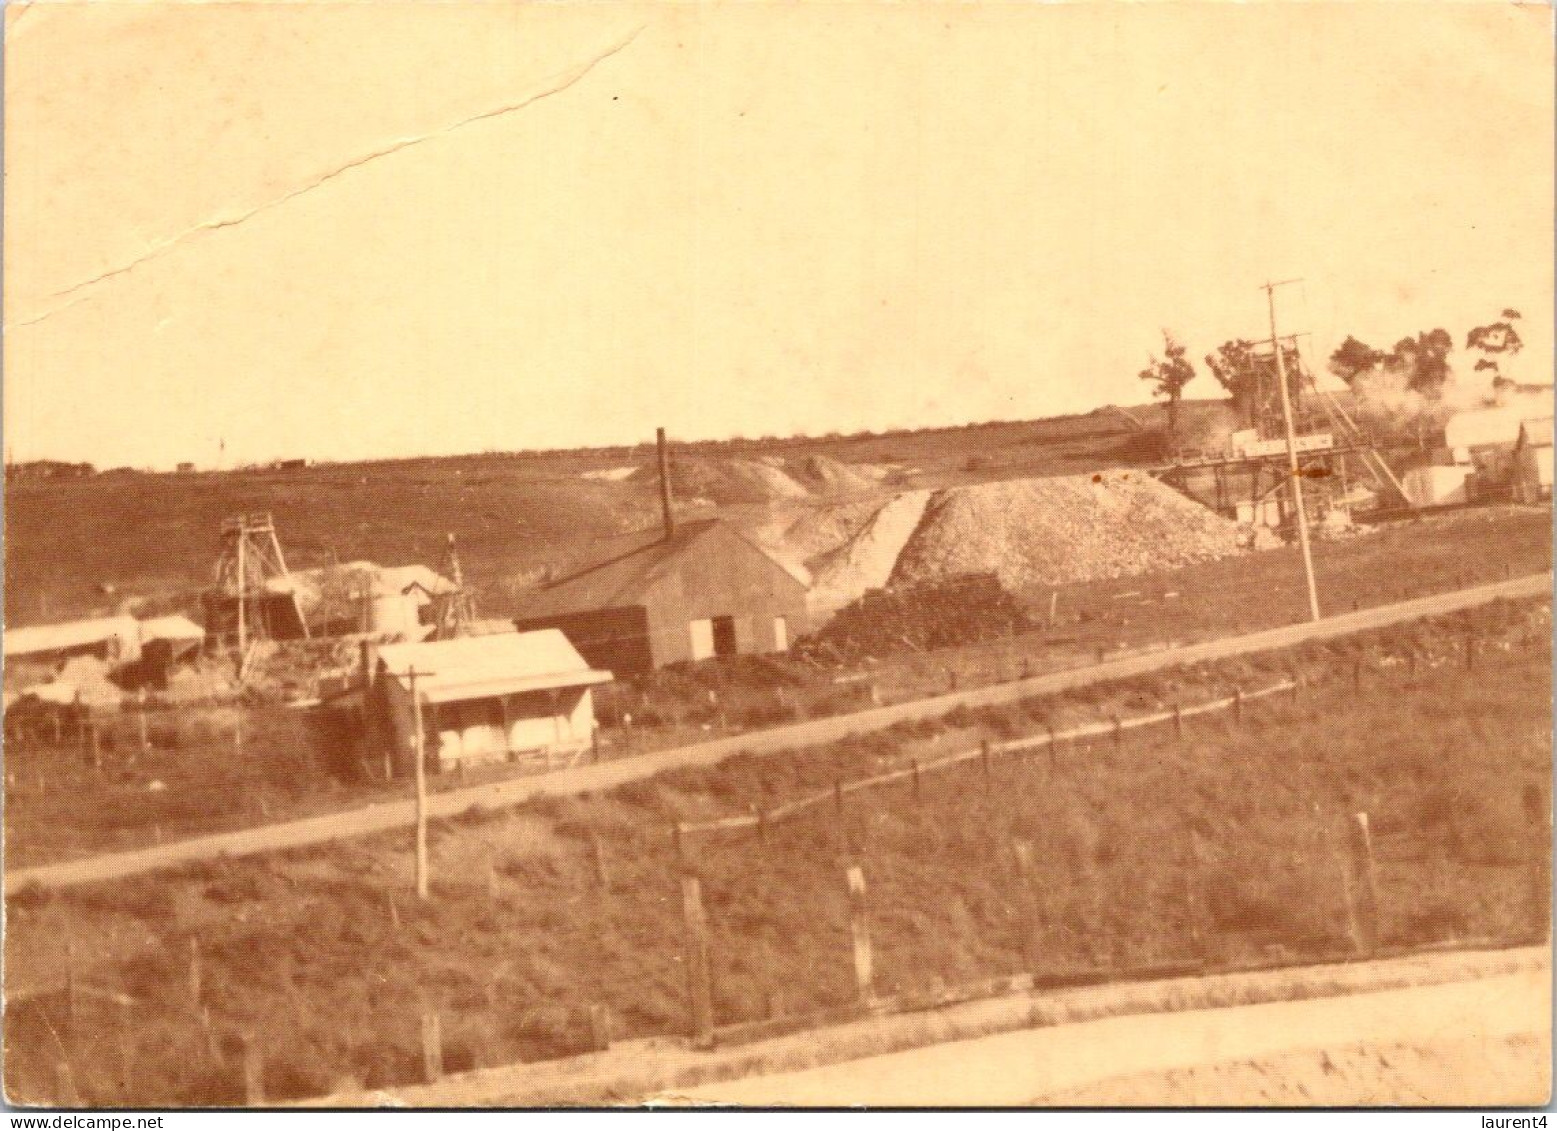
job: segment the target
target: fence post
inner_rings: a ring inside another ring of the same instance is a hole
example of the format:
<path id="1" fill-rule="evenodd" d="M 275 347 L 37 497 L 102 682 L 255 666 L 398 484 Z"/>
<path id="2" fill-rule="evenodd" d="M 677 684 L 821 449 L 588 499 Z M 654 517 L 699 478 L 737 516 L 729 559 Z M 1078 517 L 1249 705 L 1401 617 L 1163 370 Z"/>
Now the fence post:
<path id="1" fill-rule="evenodd" d="M 1185 898 L 1191 945 L 1195 955 L 1202 958 L 1206 956 L 1207 942 L 1204 926 L 1207 914 L 1206 902 L 1204 897 L 1202 872 L 1204 856 L 1200 833 L 1192 825 L 1189 830 L 1189 857 L 1185 875 Z"/>
<path id="2" fill-rule="evenodd" d="M 1467 633 L 1465 639 L 1465 667 L 1467 671 L 1473 671 L 1475 666 L 1476 640 L 1474 633 Z"/>
<path id="3" fill-rule="evenodd" d="M 252 1031 L 244 1033 L 241 1038 L 243 1047 L 243 1065 L 245 1105 L 250 1106 L 262 1106 L 266 1103 L 263 1082 L 263 1053 L 256 1035 Z"/>
<path id="4" fill-rule="evenodd" d="M 682 823 L 677 821 L 672 824 L 672 845 L 674 857 L 679 867 L 684 858 L 682 831 Z"/>
<path id="5" fill-rule="evenodd" d="M 119 1032 L 120 1082 L 122 1095 L 128 1101 L 132 1085 L 134 1065 L 133 1044 L 134 1022 L 132 1002 L 127 998 L 121 998 L 119 1004 Z"/>
<path id="6" fill-rule="evenodd" d="M 610 1015 L 605 1005 L 597 1003 L 589 1006 L 588 1015 L 592 1051 L 606 1051 L 610 1049 L 611 1035 Z"/>
<path id="7" fill-rule="evenodd" d="M 1030 841 L 1015 837 L 1011 842 L 1018 875 L 1023 916 L 1024 958 L 1028 972 L 1033 973 L 1037 971 L 1041 957 L 1039 941 L 1039 906 L 1033 870 L 1033 847 Z"/>
<path id="8" fill-rule="evenodd" d="M 1359 946 L 1365 953 L 1372 953 L 1378 945 L 1379 933 L 1379 915 L 1376 873 L 1368 813 L 1355 813 L 1349 826 L 1352 839 L 1354 862 L 1360 877 L 1362 891 Z"/>
<path id="9" fill-rule="evenodd" d="M 834 794 L 835 812 L 838 817 L 842 818 L 844 812 L 843 793 L 841 779 L 835 779 L 834 788 Z"/>
<path id="10" fill-rule="evenodd" d="M 686 949 L 690 1026 L 693 1048 L 711 1049 L 714 1043 L 710 969 L 710 952 L 706 917 L 701 898 L 699 878 L 689 873 L 683 873 L 681 880 L 683 911 L 686 930 Z"/>
<path id="11" fill-rule="evenodd" d="M 913 801 L 917 804 L 921 801 L 922 796 L 921 791 L 921 781 L 919 764 L 917 759 L 911 759 L 911 766 Z"/>
<path id="12" fill-rule="evenodd" d="M 1354 659 L 1353 670 L 1353 688 L 1354 692 L 1360 691 L 1362 683 L 1362 672 L 1363 666 L 1361 658 Z"/>
<path id="13" fill-rule="evenodd" d="M 218 1039 L 209 1008 L 205 1007 L 200 1011 L 200 1021 L 206 1047 L 207 1057 L 212 1065 L 222 1064 L 223 1056 L 220 1043 Z"/>
<path id="14" fill-rule="evenodd" d="M 1121 751 L 1123 746 L 1123 736 L 1122 721 L 1118 715 L 1112 716 L 1112 733 L 1114 750 L 1117 752 Z"/>
<path id="15" fill-rule="evenodd" d="M 55 1063 L 57 1101 L 61 1106 L 70 1107 L 76 1107 L 81 1105 L 81 1098 L 76 1086 L 73 1073 L 68 1060 L 61 1059 Z"/>
<path id="16" fill-rule="evenodd" d="M 874 1001 L 872 952 L 866 904 L 866 885 L 862 870 L 859 865 L 849 865 L 846 874 L 849 896 L 854 965 L 860 1000 L 863 1005 L 869 1006 Z"/>
<path id="17" fill-rule="evenodd" d="M 1184 729 L 1181 706 L 1177 701 L 1173 706 L 1173 722 L 1175 735 L 1175 739 L 1182 740 L 1184 736 Z"/>
<path id="18" fill-rule="evenodd" d="M 990 747 L 989 739 L 981 739 L 980 746 L 980 758 L 983 783 L 986 791 L 990 788 L 991 780 Z"/>
<path id="19" fill-rule="evenodd" d="M 1237 725 L 1242 725 L 1244 717 L 1244 704 L 1243 693 L 1240 686 L 1234 688 L 1234 718 Z"/>
<path id="20" fill-rule="evenodd" d="M 1057 733 L 1052 721 L 1046 721 L 1045 725 L 1049 737 L 1048 750 L 1050 767 L 1052 771 L 1057 766 L 1058 744 Z"/>
<path id="21" fill-rule="evenodd" d="M 189 939 L 189 958 L 188 977 L 190 1000 L 193 1007 L 198 1010 L 201 1002 L 202 980 L 201 958 L 198 935 L 191 935 Z"/>
<path id="22" fill-rule="evenodd" d="M 757 835 L 760 843 L 766 845 L 768 832 L 766 811 L 761 808 L 757 808 L 755 814 Z"/>
<path id="23" fill-rule="evenodd" d="M 66 1001 L 68 1018 L 73 1041 L 79 1032 L 79 998 L 76 967 L 76 954 L 73 940 L 67 936 L 65 943 L 65 959 Z"/>
<path id="24" fill-rule="evenodd" d="M 424 1003 L 421 1015 L 421 1037 L 424 1073 L 424 1078 L 427 1083 L 433 1083 L 442 1078 L 443 1066 L 441 1029 L 441 1019 L 437 1010 Z"/>

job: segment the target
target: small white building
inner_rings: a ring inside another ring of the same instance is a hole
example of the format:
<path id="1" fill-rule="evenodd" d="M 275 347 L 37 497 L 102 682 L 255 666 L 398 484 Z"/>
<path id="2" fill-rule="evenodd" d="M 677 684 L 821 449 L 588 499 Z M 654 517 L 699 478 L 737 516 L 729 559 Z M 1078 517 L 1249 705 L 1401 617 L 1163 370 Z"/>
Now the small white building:
<path id="1" fill-rule="evenodd" d="M 425 748 L 430 765 L 443 768 L 514 760 L 527 755 L 567 755 L 591 748 L 596 724 L 591 687 L 611 681 L 613 673 L 592 669 L 559 630 L 540 630 L 381 646 L 369 699 L 382 711 L 385 738 L 392 744 L 397 761 L 413 765 L 414 735 L 412 684 L 422 705 Z"/>

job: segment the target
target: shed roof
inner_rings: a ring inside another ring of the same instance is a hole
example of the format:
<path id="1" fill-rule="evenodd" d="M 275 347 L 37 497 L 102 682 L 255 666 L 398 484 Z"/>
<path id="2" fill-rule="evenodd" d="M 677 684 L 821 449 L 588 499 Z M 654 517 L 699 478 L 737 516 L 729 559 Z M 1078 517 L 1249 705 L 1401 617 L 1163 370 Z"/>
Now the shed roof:
<path id="1" fill-rule="evenodd" d="M 55 624 L 6 629 L 3 638 L 3 655 L 7 657 L 60 651 L 94 645 L 115 638 L 140 643 L 140 625 L 133 616 L 123 615 L 114 617 L 96 618 Z"/>
<path id="2" fill-rule="evenodd" d="M 205 635 L 204 628 L 183 615 L 171 615 L 144 619 L 140 621 L 140 635 L 143 643 L 154 640 L 187 641 L 202 641 Z"/>
<path id="3" fill-rule="evenodd" d="M 730 524 L 712 518 L 678 524 L 675 533 L 667 539 L 658 527 L 611 540 L 606 556 L 597 563 L 528 594 L 522 603 L 521 616 L 528 619 L 590 610 L 638 606 L 646 602 L 649 590 L 676 558 L 692 551 L 714 533 L 729 533 L 771 562 L 804 589 L 807 582 L 790 567 L 768 553 Z"/>
<path id="4" fill-rule="evenodd" d="M 472 700 L 527 691 L 583 686 L 611 681 L 612 673 L 591 669 L 559 629 L 551 629 L 382 646 L 378 653 L 388 675 L 409 691 L 409 670 L 417 670 L 416 686 L 425 701 L 432 703 Z"/>

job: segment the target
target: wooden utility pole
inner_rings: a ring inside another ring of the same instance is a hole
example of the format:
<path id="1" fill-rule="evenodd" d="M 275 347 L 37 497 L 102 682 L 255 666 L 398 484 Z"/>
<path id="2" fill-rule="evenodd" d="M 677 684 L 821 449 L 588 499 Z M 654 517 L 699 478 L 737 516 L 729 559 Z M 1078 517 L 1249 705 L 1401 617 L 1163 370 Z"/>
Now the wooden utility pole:
<path id="1" fill-rule="evenodd" d="M 685 871 L 680 878 L 686 934 L 686 952 L 691 1040 L 694 1048 L 706 1049 L 713 1047 L 714 1037 L 711 984 L 711 959 L 706 917 L 702 902 L 699 878 Z"/>
<path id="2" fill-rule="evenodd" d="M 1275 357 L 1279 391 L 1283 415 L 1292 493 L 1301 549 L 1304 563 L 1311 618 L 1315 622 L 1321 619 L 1297 454 L 1295 431 L 1281 340 L 1277 334 L 1274 294 L 1274 288 L 1302 281 L 1297 278 L 1274 283 L 1267 283 L 1263 287 L 1267 294 L 1272 346 Z"/>
<path id="3" fill-rule="evenodd" d="M 417 679 L 435 674 L 430 672 L 418 672 L 412 664 L 404 674 L 412 703 L 413 725 L 413 752 L 416 808 L 415 849 L 415 878 L 417 897 L 425 902 L 429 897 L 428 853 L 427 844 L 427 799 L 424 728 L 421 696 L 417 686 Z"/>
<path id="4" fill-rule="evenodd" d="M 243 676 L 243 670 L 247 654 L 247 615 L 246 604 L 248 575 L 246 557 L 247 539 L 241 531 L 237 539 L 237 571 L 236 576 L 237 604 L 238 677 L 241 683 Z"/>

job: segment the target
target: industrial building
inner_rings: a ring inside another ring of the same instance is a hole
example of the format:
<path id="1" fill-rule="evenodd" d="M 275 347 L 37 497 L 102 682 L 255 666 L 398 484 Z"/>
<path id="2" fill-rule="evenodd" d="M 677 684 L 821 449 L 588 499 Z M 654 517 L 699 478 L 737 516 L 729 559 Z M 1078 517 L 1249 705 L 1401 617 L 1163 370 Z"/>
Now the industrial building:
<path id="1" fill-rule="evenodd" d="M 438 600 L 455 594 L 455 584 L 422 564 L 386 568 L 369 561 L 356 561 L 333 566 L 291 572 L 287 579 L 313 635 L 329 636 L 362 633 L 411 641 L 425 640 L 434 630 Z"/>
<path id="2" fill-rule="evenodd" d="M 1505 406 L 1458 413 L 1445 423 L 1441 445 L 1434 447 L 1421 464 L 1408 470 L 1403 478 L 1411 504 L 1420 507 L 1501 501 L 1536 502 L 1550 498 L 1552 417 L 1525 419 L 1516 408 Z"/>
<path id="3" fill-rule="evenodd" d="M 625 675 L 646 672 L 672 663 L 741 654 L 781 652 L 808 629 L 806 583 L 730 525 L 718 520 L 702 520 L 618 539 L 598 563 L 534 591 L 522 604 L 515 622 L 520 630 L 559 628 L 591 664 Z"/>
<path id="4" fill-rule="evenodd" d="M 414 765 L 415 733 L 413 692 L 421 702 L 425 752 L 431 768 L 440 769 L 514 760 L 527 755 L 553 756 L 575 754 L 592 747 L 595 725 L 591 687 L 611 681 L 612 672 L 592 669 L 559 631 L 501 634 L 382 646 L 373 660 L 371 646 L 364 646 L 370 677 L 361 699 L 368 737 L 401 768 Z"/>
<path id="5" fill-rule="evenodd" d="M 1553 418 L 1547 418 L 1522 421 L 1514 452 L 1512 493 L 1515 501 L 1529 504 L 1551 499 L 1552 488 Z"/>

